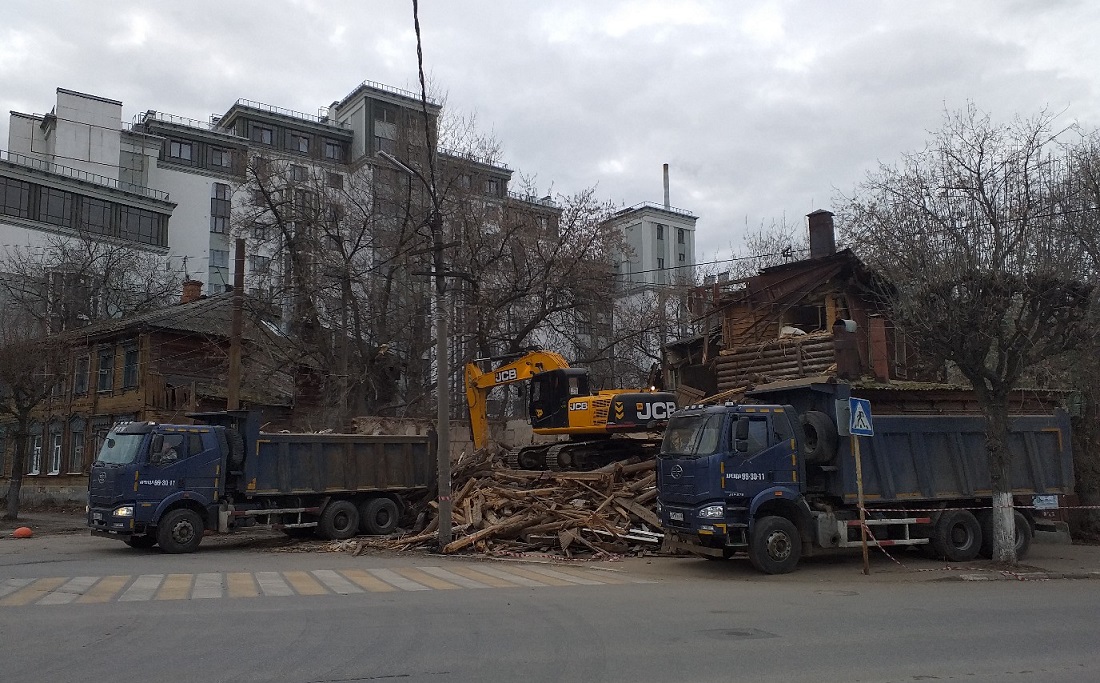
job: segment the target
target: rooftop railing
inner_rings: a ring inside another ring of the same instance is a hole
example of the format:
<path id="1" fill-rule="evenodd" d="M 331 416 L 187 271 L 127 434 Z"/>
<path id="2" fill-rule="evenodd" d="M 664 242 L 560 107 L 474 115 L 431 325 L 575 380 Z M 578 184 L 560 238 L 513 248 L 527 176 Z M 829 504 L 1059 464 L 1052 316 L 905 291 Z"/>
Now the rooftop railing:
<path id="1" fill-rule="evenodd" d="M 417 101 L 420 101 L 420 94 L 398 88 L 369 80 L 365 80 L 350 91 L 344 98 L 340 100 L 341 103 L 347 100 L 358 90 L 363 87 L 367 87 Z M 439 107 L 439 104 L 430 98 L 428 98 L 428 105 Z"/>
<path id="2" fill-rule="evenodd" d="M 61 165 L 47 161 L 0 149 L 0 160 L 41 171 L 95 184 L 161 201 L 168 201 L 170 193 L 139 185 L 123 182 L 116 179 Z"/>
<path id="3" fill-rule="evenodd" d="M 299 119 L 337 128 L 347 128 L 350 126 L 345 122 L 340 122 L 330 118 L 318 116 L 246 99 L 241 98 L 236 101 L 236 105 L 259 110 L 283 116 Z"/>
<path id="4" fill-rule="evenodd" d="M 667 207 L 662 204 L 654 202 L 643 202 L 621 209 L 616 213 L 624 213 L 630 211 L 646 208 L 651 208 L 669 212 L 691 218 L 698 218 L 692 212 L 674 207 Z"/>
<path id="5" fill-rule="evenodd" d="M 510 191 L 507 194 L 509 198 L 531 204 L 553 208 L 558 208 L 558 206 L 549 196 L 540 198 L 533 195 L 523 194 Z"/>

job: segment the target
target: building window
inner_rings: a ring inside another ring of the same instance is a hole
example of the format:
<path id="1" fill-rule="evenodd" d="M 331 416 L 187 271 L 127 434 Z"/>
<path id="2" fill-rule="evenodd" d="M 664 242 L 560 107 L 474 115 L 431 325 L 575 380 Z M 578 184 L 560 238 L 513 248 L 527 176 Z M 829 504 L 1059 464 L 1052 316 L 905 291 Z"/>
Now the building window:
<path id="1" fill-rule="evenodd" d="M 664 258 L 657 258 L 657 268 L 662 271 L 665 267 L 665 262 Z"/>
<path id="2" fill-rule="evenodd" d="M 376 135 L 374 139 L 375 141 L 375 147 L 376 151 L 383 151 L 389 154 L 396 154 L 396 141 L 382 136 Z"/>
<path id="3" fill-rule="evenodd" d="M 324 140 L 324 158 L 328 160 L 337 161 L 342 160 L 342 149 L 339 143 L 331 140 Z"/>
<path id="4" fill-rule="evenodd" d="M 72 431 L 70 437 L 70 448 L 69 473 L 78 474 L 83 472 L 84 462 L 84 435 L 82 431 Z"/>
<path id="5" fill-rule="evenodd" d="M 264 274 L 269 273 L 271 258 L 258 255 L 253 255 L 250 257 L 251 263 L 251 269 L 252 273 Z"/>
<path id="6" fill-rule="evenodd" d="M 253 125 L 251 131 L 250 140 L 263 144 L 270 145 L 273 143 L 273 128 L 268 127 Z"/>
<path id="7" fill-rule="evenodd" d="M 27 467 L 27 475 L 36 475 L 40 474 L 41 468 L 42 444 L 42 435 L 36 434 L 28 438 Z"/>
<path id="8" fill-rule="evenodd" d="M 308 170 L 306 167 L 299 165 L 290 165 L 291 176 L 291 180 L 295 182 L 305 182 L 308 178 Z"/>
<path id="9" fill-rule="evenodd" d="M 112 235 L 111 222 L 112 207 L 110 202 L 90 197 L 81 197 L 80 224 L 78 228 L 98 234 Z"/>
<path id="10" fill-rule="evenodd" d="M 212 183 L 211 209 L 210 228 L 212 233 L 224 234 L 227 232 L 231 213 L 231 190 L 229 185 L 222 183 Z"/>
<path id="11" fill-rule="evenodd" d="M 686 262 L 686 255 L 682 253 L 681 252 L 678 256 L 678 260 L 681 264 Z"/>
<path id="12" fill-rule="evenodd" d="M 484 186 L 484 191 L 486 195 L 495 196 L 499 196 L 499 180 L 494 178 L 485 179 Z"/>
<path id="13" fill-rule="evenodd" d="M 252 239 L 259 241 L 266 241 L 266 235 L 267 231 L 266 226 L 255 226 L 252 230 Z"/>
<path id="14" fill-rule="evenodd" d="M 124 239 L 150 245 L 167 245 L 167 239 L 163 215 L 144 209 L 121 205 L 120 210 L 121 225 L 120 236 Z"/>
<path id="15" fill-rule="evenodd" d="M 87 355 L 77 359 L 75 369 L 73 386 L 74 388 L 74 395 L 82 395 L 87 393 L 89 376 L 90 359 Z"/>
<path id="16" fill-rule="evenodd" d="M 228 268 L 229 264 L 229 250 L 210 249 L 210 265 L 213 267 Z"/>
<path id="17" fill-rule="evenodd" d="M 98 370 L 97 391 L 102 392 L 107 392 L 111 390 L 113 386 L 114 364 L 114 349 L 100 351 L 98 358 L 99 363 Z"/>
<path id="18" fill-rule="evenodd" d="M 32 184 L 28 182 L 7 178 L 0 177 L 0 214 L 17 217 L 30 218 L 30 193 Z"/>
<path id="19" fill-rule="evenodd" d="M 62 227 L 71 227 L 73 220 L 73 193 L 43 186 L 40 195 L 39 219 L 43 222 Z"/>
<path id="20" fill-rule="evenodd" d="M 656 224 L 656 240 L 664 240 L 664 224 Z"/>
<path id="21" fill-rule="evenodd" d="M 304 154 L 308 154 L 310 150 L 310 137 L 299 133 L 291 132 L 289 135 L 289 142 L 288 146 L 290 151 L 292 151 Z"/>
<path id="22" fill-rule="evenodd" d="M 340 190 L 343 189 L 343 175 L 336 173 L 326 173 L 326 186 L 332 188 Z"/>
<path id="23" fill-rule="evenodd" d="M 210 162 L 212 167 L 230 167 L 232 162 L 231 150 L 219 148 L 210 148 Z"/>
<path id="24" fill-rule="evenodd" d="M 133 347 L 125 348 L 124 355 L 124 367 L 123 388 L 132 388 L 138 386 L 139 364 L 139 353 L 137 348 Z"/>
<path id="25" fill-rule="evenodd" d="M 62 455 L 62 435 L 59 431 L 51 434 L 51 445 L 48 468 L 47 474 L 52 475 L 60 475 Z"/>
<path id="26" fill-rule="evenodd" d="M 169 142 L 169 158 L 190 162 L 192 159 L 192 143 L 173 140 Z"/>
<path id="27" fill-rule="evenodd" d="M 677 229 L 677 244 L 685 244 L 685 230 L 681 228 L 682 229 Z"/>

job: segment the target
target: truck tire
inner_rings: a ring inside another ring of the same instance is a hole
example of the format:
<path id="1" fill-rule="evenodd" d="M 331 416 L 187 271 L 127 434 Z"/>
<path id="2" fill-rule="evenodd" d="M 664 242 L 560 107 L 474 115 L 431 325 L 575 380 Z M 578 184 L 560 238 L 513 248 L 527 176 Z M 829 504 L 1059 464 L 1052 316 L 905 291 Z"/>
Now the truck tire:
<path id="1" fill-rule="evenodd" d="M 977 557 L 982 545 L 982 530 L 976 517 L 969 510 L 946 510 L 941 515 L 934 527 L 931 539 L 936 555 L 952 562 L 963 562 L 972 560 Z"/>
<path id="2" fill-rule="evenodd" d="M 359 526 L 359 511 L 352 502 L 345 500 L 333 500 L 325 508 L 319 520 L 317 530 L 321 537 L 330 540 L 343 540 L 351 538 L 357 534 Z"/>
<path id="3" fill-rule="evenodd" d="M 1029 551 L 1033 538 L 1033 530 L 1027 517 L 1018 510 L 1014 510 L 1013 515 L 1015 522 L 1015 543 L 1017 559 L 1023 559 Z M 977 516 L 982 534 L 982 541 L 979 554 L 986 559 L 992 559 L 994 554 L 992 520 L 992 510 L 983 510 Z"/>
<path id="4" fill-rule="evenodd" d="M 777 516 L 765 516 L 756 521 L 749 544 L 749 558 L 754 567 L 767 574 L 778 574 L 789 573 L 796 567 L 801 555 L 801 538 L 796 526 L 788 519 Z"/>
<path id="5" fill-rule="evenodd" d="M 820 465 L 828 464 L 836 455 L 838 443 L 838 437 L 835 423 L 825 413 L 817 411 L 808 411 L 799 418 L 803 428 L 804 438 L 803 453 L 806 463 Z"/>
<path id="6" fill-rule="evenodd" d="M 171 554 L 193 553 L 199 546 L 203 537 L 204 527 L 202 519 L 198 513 L 193 510 L 185 508 L 177 508 L 166 513 L 161 519 L 157 526 L 156 538 L 163 552 Z"/>
<path id="7" fill-rule="evenodd" d="M 364 501 L 359 508 L 359 529 L 361 533 L 376 535 L 387 535 L 393 532 L 398 526 L 400 515 L 398 505 L 391 499 L 387 497 L 376 497 Z"/>
<path id="8" fill-rule="evenodd" d="M 243 438 L 239 430 L 235 428 L 230 428 L 226 430 L 229 453 L 227 461 L 229 470 L 234 471 L 240 471 L 243 465 L 245 454 L 245 450 Z"/>

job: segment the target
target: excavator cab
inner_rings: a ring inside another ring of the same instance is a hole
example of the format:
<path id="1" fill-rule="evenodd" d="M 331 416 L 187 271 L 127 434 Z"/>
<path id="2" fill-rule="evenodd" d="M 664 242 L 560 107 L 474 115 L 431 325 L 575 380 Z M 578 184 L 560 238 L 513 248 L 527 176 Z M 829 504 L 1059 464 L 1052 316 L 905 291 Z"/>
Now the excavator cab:
<path id="1" fill-rule="evenodd" d="M 590 395 L 588 370 L 581 368 L 549 370 L 532 376 L 529 398 L 529 414 L 533 429 L 569 427 L 569 416 L 568 403 L 571 398 Z"/>

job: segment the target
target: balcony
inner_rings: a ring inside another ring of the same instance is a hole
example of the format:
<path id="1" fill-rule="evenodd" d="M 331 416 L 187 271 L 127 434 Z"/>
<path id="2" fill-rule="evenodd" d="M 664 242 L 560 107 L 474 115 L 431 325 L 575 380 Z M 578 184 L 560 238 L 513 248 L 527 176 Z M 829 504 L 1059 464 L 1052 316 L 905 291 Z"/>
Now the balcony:
<path id="1" fill-rule="evenodd" d="M 169 201 L 169 193 L 143 186 L 122 182 L 114 178 L 99 175 L 47 161 L 0 149 L 0 161 L 78 180 L 103 186 L 160 201 Z"/>

